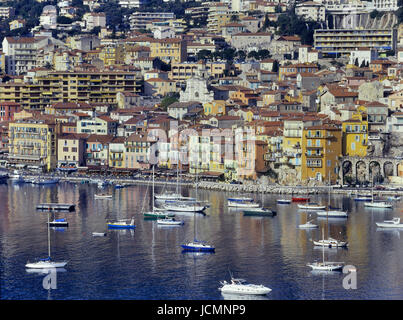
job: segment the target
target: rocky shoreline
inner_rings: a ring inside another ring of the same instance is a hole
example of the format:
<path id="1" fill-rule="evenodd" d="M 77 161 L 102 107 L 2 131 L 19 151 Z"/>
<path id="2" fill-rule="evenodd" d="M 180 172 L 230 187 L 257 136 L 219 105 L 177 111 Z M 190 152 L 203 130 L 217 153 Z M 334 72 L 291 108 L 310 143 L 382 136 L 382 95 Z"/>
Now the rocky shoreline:
<path id="1" fill-rule="evenodd" d="M 328 186 L 292 186 L 266 185 L 254 183 L 240 184 L 233 184 L 221 182 L 199 181 L 198 184 L 198 188 L 205 190 L 240 193 L 256 193 L 275 194 L 296 195 L 319 194 L 327 194 L 329 190 Z M 152 181 L 151 179 L 118 178 L 113 178 L 98 176 L 89 177 L 85 176 L 63 176 L 59 175 L 60 181 L 64 181 L 74 183 L 93 183 L 99 180 L 104 180 L 111 184 L 120 184 L 125 186 L 138 185 L 151 185 Z M 369 188 L 365 189 L 347 188 L 332 188 L 332 194 L 348 194 L 352 195 L 357 193 L 362 194 L 371 194 L 371 190 Z M 403 189 L 401 188 L 398 190 L 373 190 L 378 195 L 403 195 Z M 176 179 L 170 181 L 166 180 L 161 180 L 155 179 L 155 186 L 161 186 L 166 185 L 174 188 L 177 184 Z M 192 181 L 182 182 L 178 183 L 182 187 L 195 188 L 196 184 Z M 32 179 L 38 177 L 38 175 L 24 175 L 24 178 Z M 40 176 L 44 178 L 51 177 L 44 175 Z"/>

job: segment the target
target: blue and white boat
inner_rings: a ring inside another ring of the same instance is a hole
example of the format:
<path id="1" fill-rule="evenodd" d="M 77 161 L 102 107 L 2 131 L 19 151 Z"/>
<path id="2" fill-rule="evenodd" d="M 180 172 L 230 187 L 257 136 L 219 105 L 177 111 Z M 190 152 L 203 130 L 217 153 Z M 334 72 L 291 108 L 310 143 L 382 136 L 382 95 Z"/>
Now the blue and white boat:
<path id="1" fill-rule="evenodd" d="M 187 243 L 181 245 L 181 247 L 185 250 L 183 251 L 198 252 L 213 252 L 215 251 L 215 247 L 209 244 L 205 241 L 197 240 L 196 234 L 197 232 L 197 228 L 196 226 L 197 222 L 196 215 L 196 211 L 194 211 L 194 224 L 193 222 L 194 228 L 194 240 Z M 197 184 L 198 186 L 197 179 L 197 169 L 196 172 L 196 201 L 197 199 Z"/>
<path id="2" fill-rule="evenodd" d="M 253 202 L 254 199 L 246 197 L 240 197 L 238 198 L 228 198 L 228 207 L 245 208 L 256 208 L 261 206 L 257 203 Z"/>
<path id="3" fill-rule="evenodd" d="M 212 252 L 215 251 L 215 247 L 211 245 L 209 245 L 206 241 L 202 241 L 195 239 L 194 240 L 180 246 L 186 251 L 208 252 Z"/>
<path id="4" fill-rule="evenodd" d="M 134 218 L 130 218 L 132 219 L 120 219 L 116 221 L 110 222 L 107 223 L 108 228 L 111 229 L 135 229 Z"/>
<path id="5" fill-rule="evenodd" d="M 278 199 L 277 202 L 279 204 L 290 204 L 291 202 L 291 200 L 289 199 Z"/>

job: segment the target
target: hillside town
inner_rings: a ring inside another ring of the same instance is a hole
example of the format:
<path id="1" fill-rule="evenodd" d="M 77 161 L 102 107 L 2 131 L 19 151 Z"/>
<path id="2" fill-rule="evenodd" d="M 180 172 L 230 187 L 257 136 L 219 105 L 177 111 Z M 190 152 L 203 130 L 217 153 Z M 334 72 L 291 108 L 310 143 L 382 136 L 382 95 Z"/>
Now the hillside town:
<path id="1" fill-rule="evenodd" d="M 197 172 L 201 179 L 234 183 L 260 182 L 267 184 L 317 186 L 330 184 L 365 185 L 371 182 L 403 184 L 403 16 L 401 0 L 330 0 L 300 1 L 282 0 L 162 1 L 149 0 L 65 0 L 53 1 L 18 0 L 14 2 L 0 1 L 1 47 L 0 55 L 0 166 L 11 170 L 32 169 L 50 173 L 112 174 L 126 176 L 148 174 L 154 165 L 158 172 L 175 172 L 179 169 L 190 176 Z M 31 16 L 26 15 L 27 4 L 32 8 Z"/>

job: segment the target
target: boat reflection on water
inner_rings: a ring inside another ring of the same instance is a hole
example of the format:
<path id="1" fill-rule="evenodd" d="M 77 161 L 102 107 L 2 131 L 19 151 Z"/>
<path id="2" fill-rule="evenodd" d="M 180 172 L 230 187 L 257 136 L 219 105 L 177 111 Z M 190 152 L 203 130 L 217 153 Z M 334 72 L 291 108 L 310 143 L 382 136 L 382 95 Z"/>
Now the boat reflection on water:
<path id="1" fill-rule="evenodd" d="M 39 275 L 48 274 L 52 272 L 53 271 L 60 272 L 64 272 L 68 271 L 64 268 L 48 268 L 38 269 L 30 268 L 26 268 L 26 272 L 28 273 L 35 274 L 41 274 Z"/>
<path id="2" fill-rule="evenodd" d="M 337 270 L 332 270 L 334 271 L 326 270 L 311 270 L 310 273 L 315 276 L 320 275 L 340 275 L 341 273 L 341 269 Z"/>
<path id="3" fill-rule="evenodd" d="M 270 298 L 268 296 L 264 295 L 256 295 L 240 294 L 222 293 L 221 294 L 225 301 L 226 300 L 270 300 Z"/>
<path id="4" fill-rule="evenodd" d="M 213 255 L 216 253 L 213 251 L 202 251 L 204 252 L 198 251 L 191 251 L 184 249 L 183 251 L 182 249 L 182 254 L 185 254 L 183 255 L 195 258 L 211 255 Z"/>

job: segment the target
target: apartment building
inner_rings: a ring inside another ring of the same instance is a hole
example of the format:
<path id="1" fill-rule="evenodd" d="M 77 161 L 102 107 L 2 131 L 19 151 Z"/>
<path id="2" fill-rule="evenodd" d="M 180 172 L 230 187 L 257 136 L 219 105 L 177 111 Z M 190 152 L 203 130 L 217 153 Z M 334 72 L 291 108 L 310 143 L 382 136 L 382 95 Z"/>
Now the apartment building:
<path id="1" fill-rule="evenodd" d="M 187 57 L 187 45 L 186 41 L 179 38 L 168 38 L 164 39 L 156 39 L 150 43 L 150 58 L 158 58 L 167 63 L 179 63 L 185 61 Z"/>
<path id="2" fill-rule="evenodd" d="M 301 17 L 305 20 L 313 21 L 318 22 L 324 22 L 325 20 L 325 7 L 323 4 L 311 1 L 308 1 L 296 4 L 295 9 L 295 13 L 296 15 Z"/>
<path id="3" fill-rule="evenodd" d="M 129 18 L 130 26 L 131 30 L 140 29 L 146 29 L 147 24 L 151 23 L 152 21 L 159 20 L 163 21 L 175 19 L 176 18 L 174 13 L 170 12 L 134 12 Z"/>
<path id="4" fill-rule="evenodd" d="M 397 29 L 316 29 L 314 33 L 314 45 L 315 49 L 319 50 L 325 55 L 330 56 L 347 55 L 356 48 L 373 48 L 381 52 L 392 50 L 396 50 L 397 36 Z"/>
<path id="5" fill-rule="evenodd" d="M 143 84 L 141 75 L 139 71 L 112 71 L 106 70 L 103 71 L 50 72 L 48 75 L 35 77 L 33 83 L 12 83 L 0 84 L 0 102 L 14 101 L 21 104 L 22 107 L 26 109 L 44 110 L 47 105 L 63 102 L 95 103 L 97 102 L 102 103 L 117 104 L 116 97 L 117 92 L 124 92 L 141 93 Z"/>
<path id="6" fill-rule="evenodd" d="M 10 18 L 14 16 L 15 12 L 14 8 L 10 7 L 0 7 L 0 18 L 2 18 L 6 19 Z"/>
<path id="7" fill-rule="evenodd" d="M 6 73 L 13 75 L 20 75 L 25 73 L 29 70 L 36 67 L 38 62 L 38 57 L 37 57 L 39 49 L 44 47 L 50 43 L 49 37 L 22 37 L 18 38 L 12 37 L 4 37 L 2 44 L 3 52 L 5 56 Z"/>
<path id="8" fill-rule="evenodd" d="M 301 180 L 304 182 L 309 182 L 310 180 L 314 180 L 324 182 L 336 183 L 338 177 L 339 163 L 339 157 L 342 156 L 342 132 L 340 128 L 335 127 L 328 125 L 306 127 L 303 131 L 302 140 L 302 153 Z"/>
<path id="9" fill-rule="evenodd" d="M 57 126 L 55 121 L 44 117 L 42 118 L 32 118 L 17 120 L 9 123 L 9 163 L 34 165 L 42 168 L 45 170 L 50 170 L 56 168 L 57 162 Z"/>

